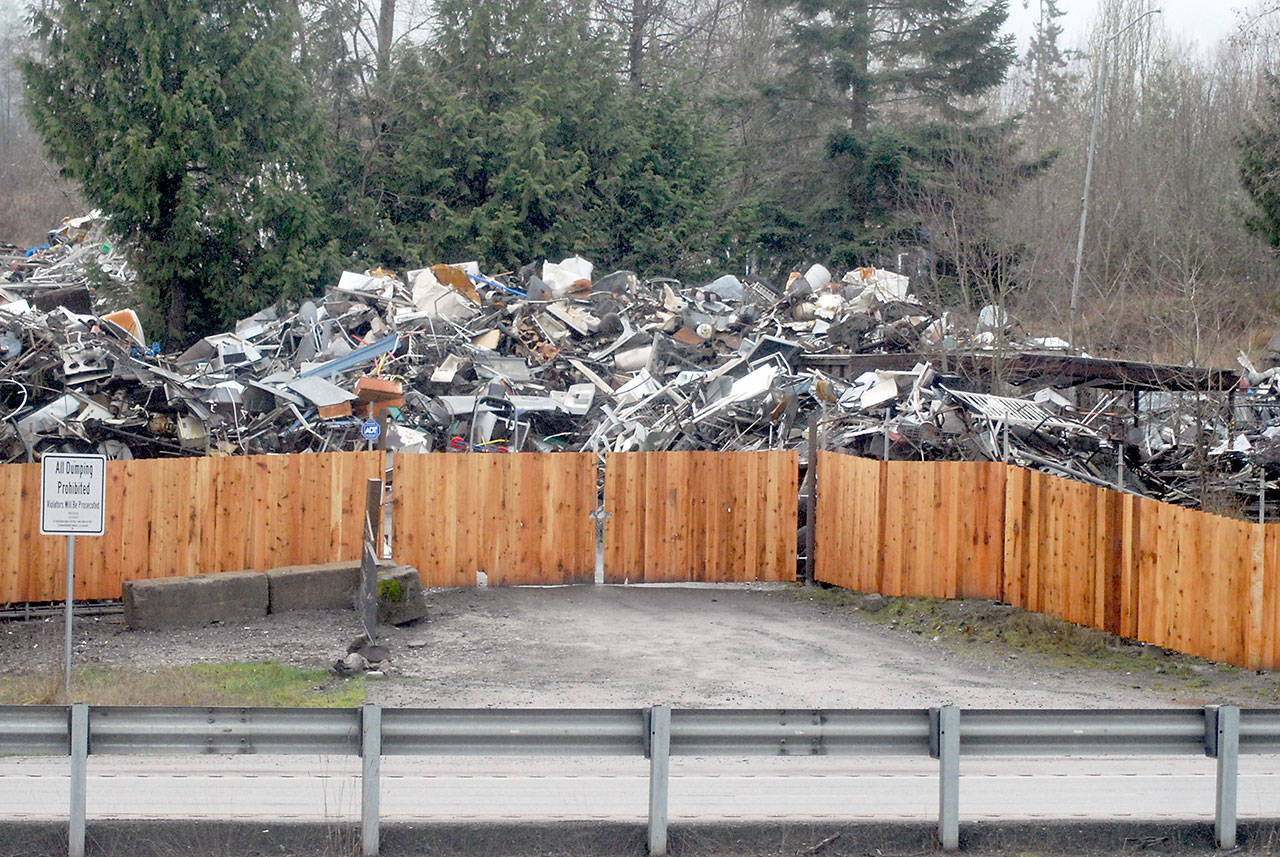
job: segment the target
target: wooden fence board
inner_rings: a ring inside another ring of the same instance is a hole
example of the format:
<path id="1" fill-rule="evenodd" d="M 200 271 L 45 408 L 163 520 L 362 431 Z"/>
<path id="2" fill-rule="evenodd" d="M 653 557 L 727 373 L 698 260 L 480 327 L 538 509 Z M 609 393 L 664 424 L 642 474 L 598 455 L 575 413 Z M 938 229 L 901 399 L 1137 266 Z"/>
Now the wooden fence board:
<path id="1" fill-rule="evenodd" d="M 1280 525 L 1266 525 L 1263 548 L 1262 588 L 1263 592 L 1261 601 L 1253 605 L 1259 617 L 1257 634 L 1249 646 L 1254 654 L 1249 665 L 1253 668 L 1274 668 L 1280 664 Z"/>
<path id="2" fill-rule="evenodd" d="M 605 580 L 614 582 L 794 580 L 795 574 L 798 473 L 798 458 L 796 452 L 722 452 L 615 453 L 607 456 L 605 471 Z"/>
<path id="3" fill-rule="evenodd" d="M 818 500 L 815 525 L 815 578 L 822 582 L 866 592 L 882 592 L 889 588 L 883 574 L 883 560 L 885 537 L 882 527 L 882 465 L 875 461 L 823 451 L 818 453 Z"/>

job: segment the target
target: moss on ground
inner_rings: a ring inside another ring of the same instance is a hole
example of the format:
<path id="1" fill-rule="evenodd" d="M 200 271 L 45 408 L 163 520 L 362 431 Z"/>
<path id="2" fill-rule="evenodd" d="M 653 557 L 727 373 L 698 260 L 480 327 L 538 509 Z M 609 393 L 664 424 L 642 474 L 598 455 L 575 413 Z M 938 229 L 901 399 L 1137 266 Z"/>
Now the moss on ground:
<path id="1" fill-rule="evenodd" d="M 863 620 L 886 626 L 905 634 L 925 637 L 952 651 L 979 658 L 1025 658 L 1038 665 L 1054 668 L 1090 668 L 1109 673 L 1135 687 L 1169 694 L 1188 704 L 1215 702 L 1249 705 L 1280 705 L 1280 673 L 1243 669 L 1172 651 L 997 602 L 978 599 L 957 600 L 869 595 L 836 588 L 813 586 L 789 590 L 799 599 L 845 611 Z"/>

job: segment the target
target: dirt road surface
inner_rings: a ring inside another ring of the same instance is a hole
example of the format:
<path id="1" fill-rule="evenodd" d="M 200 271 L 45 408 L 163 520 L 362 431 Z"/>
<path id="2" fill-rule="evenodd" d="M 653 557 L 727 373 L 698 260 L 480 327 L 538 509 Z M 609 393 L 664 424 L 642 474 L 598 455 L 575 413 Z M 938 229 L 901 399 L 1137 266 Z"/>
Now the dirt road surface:
<path id="1" fill-rule="evenodd" d="M 792 585 L 707 585 L 484 588 L 430 591 L 428 619 L 410 627 L 382 629 L 379 640 L 391 649 L 391 665 L 383 682 L 370 682 L 369 700 L 389 706 L 501 707 L 506 706 L 588 707 L 645 705 L 759 707 L 921 707 L 951 703 L 966 707 L 1152 707 L 1252 700 L 1216 698 L 1213 683 L 1203 678 L 1181 684 L 1147 670 L 1132 673 L 1087 663 L 1049 665 L 1003 646 L 963 644 L 903 632 L 856 611 L 802 598 Z M 75 663 L 141 666 L 272 659 L 296 666 L 328 667 L 360 632 L 353 611 L 285 613 L 239 624 L 154 632 L 127 631 L 117 615 L 77 622 Z M 35 656 L 32 644 L 60 649 L 59 618 L 44 623 L 51 634 L 33 635 L 30 623 L 0 624 L 0 669 L 20 669 Z M 1274 674 L 1255 681 L 1275 685 Z"/>

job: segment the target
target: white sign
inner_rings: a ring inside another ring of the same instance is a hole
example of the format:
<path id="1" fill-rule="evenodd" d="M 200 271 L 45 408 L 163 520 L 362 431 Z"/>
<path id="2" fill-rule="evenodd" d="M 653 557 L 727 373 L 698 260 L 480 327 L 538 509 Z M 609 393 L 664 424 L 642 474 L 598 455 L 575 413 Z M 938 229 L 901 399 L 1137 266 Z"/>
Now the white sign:
<path id="1" fill-rule="evenodd" d="M 44 535 L 104 535 L 106 459 L 101 455 L 46 453 L 42 457 L 41 520 L 40 532 Z"/>

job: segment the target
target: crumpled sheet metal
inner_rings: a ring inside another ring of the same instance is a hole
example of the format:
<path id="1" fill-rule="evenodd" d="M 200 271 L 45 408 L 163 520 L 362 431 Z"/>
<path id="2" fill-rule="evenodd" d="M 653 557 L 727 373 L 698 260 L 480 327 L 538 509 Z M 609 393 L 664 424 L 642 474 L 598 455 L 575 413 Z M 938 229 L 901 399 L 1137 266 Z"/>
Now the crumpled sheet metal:
<path id="1" fill-rule="evenodd" d="M 322 451 L 364 448 L 361 425 L 368 416 L 385 414 L 387 448 L 417 452 L 451 450 L 595 451 L 807 448 L 806 427 L 817 416 L 826 446 L 868 456 L 925 460 L 1007 460 L 1093 482 L 1189 503 L 1192 459 L 1229 487 L 1280 475 L 1280 398 L 1232 413 L 1214 398 L 1147 394 L 1136 413 L 1127 397 L 1081 395 L 1039 387 L 996 391 L 949 371 L 947 355 L 965 349 L 1042 350 L 1066 345 L 1051 337 L 1010 342 L 1016 328 L 1003 309 L 986 308 L 973 332 L 959 328 L 950 315 L 916 300 L 905 275 L 871 267 L 836 273 L 812 261 L 778 283 L 728 273 L 695 285 L 602 268 L 581 257 L 533 261 L 517 272 L 488 273 L 473 261 L 431 261 L 402 275 L 381 268 L 343 273 L 323 295 L 295 305 L 266 306 L 225 333 L 209 336 L 173 355 L 149 346 L 132 321 L 103 321 L 122 306 L 41 307 L 38 296 L 80 287 L 88 260 L 118 273 L 123 284 L 131 273 L 106 236 L 103 220 L 92 216 L 60 225 L 44 249 L 11 255 L 10 275 L 0 289 L 0 447 L 8 461 L 32 460 L 45 450 L 96 451 L 116 457 Z M 912 369 L 878 369 L 848 380 L 804 363 L 811 355 L 926 354 Z M 399 394 L 374 400 L 358 392 L 376 387 L 364 378 L 386 380 Z M 1261 389 L 1280 382 L 1280 375 L 1248 369 Z"/>

